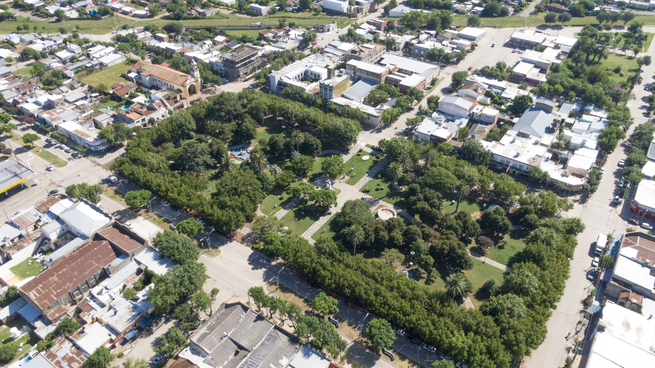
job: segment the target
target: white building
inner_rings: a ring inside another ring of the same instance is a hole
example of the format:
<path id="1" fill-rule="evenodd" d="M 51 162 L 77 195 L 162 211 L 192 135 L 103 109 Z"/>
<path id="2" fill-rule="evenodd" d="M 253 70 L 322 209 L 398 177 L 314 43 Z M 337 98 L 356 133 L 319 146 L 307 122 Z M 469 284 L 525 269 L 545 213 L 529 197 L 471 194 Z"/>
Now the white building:
<path id="1" fill-rule="evenodd" d="M 339 108 L 343 108 L 344 106 L 348 106 L 352 108 L 358 109 L 367 114 L 367 118 L 363 123 L 376 127 L 380 125 L 382 121 L 382 114 L 384 111 L 384 109 L 376 108 L 357 102 L 342 97 L 338 97 L 331 100 L 331 102 L 334 102 Z"/>
<path id="2" fill-rule="evenodd" d="M 491 163 L 500 169 L 510 172 L 516 172 L 525 174 L 530 168 L 538 166 L 544 158 L 549 157 L 548 150 L 553 141 L 551 136 L 542 137 L 526 135 L 510 129 L 500 141 L 496 142 L 479 141 L 484 147 L 492 152 Z"/>
<path id="3" fill-rule="evenodd" d="M 594 166 L 598 155 L 598 151 L 586 148 L 579 148 L 569 160 L 567 164 L 567 169 L 572 173 L 578 174 L 583 177 L 586 177 L 588 173 Z"/>
<path id="4" fill-rule="evenodd" d="M 439 111 L 445 114 L 456 116 L 468 116 L 471 112 L 475 104 L 465 98 L 457 96 L 444 96 L 439 100 L 438 105 L 438 111 Z"/>
<path id="5" fill-rule="evenodd" d="M 280 70 L 274 72 L 269 75 L 269 88 L 272 93 L 281 93 L 284 88 L 291 85 L 297 86 L 306 90 L 309 87 L 302 81 L 311 78 L 316 82 L 328 79 L 328 69 L 323 66 L 327 63 L 325 58 L 315 56 L 311 56 L 288 65 Z"/>
<path id="6" fill-rule="evenodd" d="M 485 37 L 486 33 L 486 31 L 482 29 L 478 28 L 471 27 L 467 27 L 460 31 L 458 33 L 458 37 L 475 42 L 478 42 Z"/>
<path id="7" fill-rule="evenodd" d="M 325 10 L 330 10 L 338 12 L 347 13 L 348 7 L 349 7 L 348 2 L 349 1 L 329 0 L 322 0 L 322 8 Z"/>

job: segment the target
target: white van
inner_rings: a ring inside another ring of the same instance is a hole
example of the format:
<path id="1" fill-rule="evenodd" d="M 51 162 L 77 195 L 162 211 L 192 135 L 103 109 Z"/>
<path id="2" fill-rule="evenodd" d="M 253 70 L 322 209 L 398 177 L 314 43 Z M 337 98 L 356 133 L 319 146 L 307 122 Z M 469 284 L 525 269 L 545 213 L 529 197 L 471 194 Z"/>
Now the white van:
<path id="1" fill-rule="evenodd" d="M 607 235 L 604 234 L 600 234 L 597 239 L 596 244 L 595 253 L 596 255 L 600 255 L 604 249 L 607 244 Z"/>

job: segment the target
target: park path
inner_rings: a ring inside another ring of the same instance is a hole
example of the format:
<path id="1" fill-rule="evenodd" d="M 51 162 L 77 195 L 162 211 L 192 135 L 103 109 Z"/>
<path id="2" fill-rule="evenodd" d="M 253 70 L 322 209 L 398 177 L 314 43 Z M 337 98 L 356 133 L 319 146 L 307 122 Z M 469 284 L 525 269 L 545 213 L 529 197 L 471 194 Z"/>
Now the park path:
<path id="1" fill-rule="evenodd" d="M 296 198 L 284 205 L 282 209 L 274 214 L 276 218 L 280 219 L 290 211 L 296 206 L 296 204 L 300 202 L 300 199 Z"/>
<path id="2" fill-rule="evenodd" d="M 467 250 L 469 254 L 469 255 L 473 257 L 483 261 L 483 263 L 485 263 L 491 265 L 504 271 L 508 271 L 509 268 L 505 265 L 481 255 L 468 249 Z"/>

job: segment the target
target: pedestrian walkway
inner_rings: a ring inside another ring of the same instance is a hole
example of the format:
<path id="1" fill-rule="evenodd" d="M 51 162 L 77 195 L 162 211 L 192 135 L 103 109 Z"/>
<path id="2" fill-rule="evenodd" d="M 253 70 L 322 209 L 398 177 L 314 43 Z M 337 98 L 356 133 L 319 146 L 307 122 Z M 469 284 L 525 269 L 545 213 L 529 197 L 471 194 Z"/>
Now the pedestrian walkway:
<path id="1" fill-rule="evenodd" d="M 385 157 L 376 164 L 366 175 L 355 184 L 355 189 L 359 190 L 374 178 L 376 174 L 384 168 L 388 162 L 388 159 Z"/>
<path id="2" fill-rule="evenodd" d="M 290 211 L 300 202 L 300 198 L 295 198 L 283 206 L 281 210 L 273 215 L 279 219 L 280 219 Z"/>
<path id="3" fill-rule="evenodd" d="M 509 268 L 505 265 L 493 260 L 478 254 L 468 249 L 467 250 L 469 254 L 469 255 L 482 261 L 487 264 L 491 265 L 504 271 L 508 271 Z"/>

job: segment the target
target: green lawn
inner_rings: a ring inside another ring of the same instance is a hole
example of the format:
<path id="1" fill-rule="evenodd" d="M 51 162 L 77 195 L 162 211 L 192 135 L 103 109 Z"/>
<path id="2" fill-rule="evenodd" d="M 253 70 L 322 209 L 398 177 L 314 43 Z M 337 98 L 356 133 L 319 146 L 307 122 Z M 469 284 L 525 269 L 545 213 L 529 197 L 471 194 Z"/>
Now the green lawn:
<path id="1" fill-rule="evenodd" d="M 326 212 L 322 211 L 312 211 L 306 206 L 296 206 L 284 216 L 280 220 L 280 225 L 283 227 L 288 227 L 291 231 L 300 236 L 302 234 Z"/>
<path id="2" fill-rule="evenodd" d="M 384 174 L 380 174 L 366 184 L 361 190 L 364 193 L 371 196 L 391 204 L 402 206 L 399 202 L 403 201 L 404 197 L 402 193 L 398 190 L 393 190 L 392 185 L 392 180 L 388 178 Z M 369 193 L 365 191 L 370 190 Z"/>
<path id="3" fill-rule="evenodd" d="M 372 155 L 371 155 L 363 151 L 362 156 L 356 154 L 344 164 L 344 171 L 349 178 L 345 182 L 350 185 L 354 185 L 369 172 L 378 161 L 374 160 Z M 371 156 L 369 160 L 363 161 L 362 157 L 367 155 Z"/>
<path id="4" fill-rule="evenodd" d="M 336 231 L 332 225 L 335 217 L 334 215 L 320 228 L 319 228 L 317 232 L 312 235 L 312 239 L 317 240 L 322 237 L 327 237 L 332 239 L 337 240 L 336 237 L 338 235 Z"/>
<path id="5" fill-rule="evenodd" d="M 458 211 L 464 212 L 468 214 L 472 214 L 476 212 L 481 211 L 481 203 L 476 200 L 461 200 L 459 206 Z M 446 213 L 454 213 L 457 207 L 457 202 L 453 203 L 450 201 L 444 201 L 443 206 L 443 211 Z"/>
<path id="6" fill-rule="evenodd" d="M 60 158 L 51 152 L 44 149 L 38 153 L 37 154 L 37 155 L 55 166 L 60 168 L 63 167 L 67 166 L 68 162 L 64 159 Z"/>
<path id="7" fill-rule="evenodd" d="M 124 105 L 124 102 L 122 101 L 116 101 L 110 100 L 110 101 L 103 103 L 100 105 L 95 109 L 94 109 L 96 112 L 105 108 L 115 109 L 116 107 Z M 107 87 L 111 87 L 110 85 Z"/>
<path id="8" fill-rule="evenodd" d="M 242 37 L 243 35 L 250 36 L 256 39 L 259 37 L 259 30 L 228 30 L 224 31 L 227 36 L 232 36 L 238 38 Z"/>
<path id="9" fill-rule="evenodd" d="M 11 337 L 10 330 L 13 326 L 19 329 L 23 328 L 24 324 L 21 320 L 17 320 L 12 322 L 5 326 L 0 332 L 0 346 L 11 343 L 19 345 L 23 342 L 23 345 L 11 361 L 6 366 L 10 363 L 21 357 L 25 356 L 32 346 L 36 345 L 39 339 L 35 334 L 31 331 L 15 341 Z"/>
<path id="10" fill-rule="evenodd" d="M 30 257 L 10 269 L 12 273 L 21 279 L 25 279 L 38 274 L 43 269 L 44 265 L 34 260 L 34 259 Z M 31 266 L 29 263 L 31 260 Z"/>
<path id="11" fill-rule="evenodd" d="M 502 264 L 507 265 L 512 257 L 524 249 L 526 245 L 522 239 L 528 234 L 523 231 L 515 231 L 510 234 L 505 236 L 505 240 L 507 240 L 507 246 L 503 249 L 499 249 L 498 247 L 494 247 L 486 253 L 486 257 L 487 257 Z"/>
<path id="12" fill-rule="evenodd" d="M 109 67 L 103 70 L 82 78 L 80 80 L 85 83 L 93 86 L 97 86 L 103 83 L 108 89 L 113 84 L 117 82 L 126 81 L 121 75 L 131 67 L 131 64 L 127 62 L 124 62 L 119 64 Z"/>
<path id="13" fill-rule="evenodd" d="M 503 17 L 491 18 L 481 17 L 481 27 L 511 28 L 514 27 L 525 27 L 526 25 L 531 28 L 541 26 L 553 28 L 550 30 L 545 30 L 551 32 L 556 31 L 561 28 L 561 24 L 559 23 L 548 26 L 544 20 L 545 13 L 539 13 L 541 14 L 529 15 L 526 20 L 523 16 L 517 15 Z M 579 18 L 575 17 L 569 22 L 564 25 L 565 27 L 570 26 L 584 26 L 590 24 L 597 24 L 599 23 L 595 16 L 588 16 Z M 644 25 L 655 25 L 655 18 L 651 15 L 637 15 L 633 21 L 644 23 Z M 453 25 L 462 26 L 466 27 L 468 15 L 453 15 Z M 622 23 L 618 23 L 614 26 L 622 26 Z"/>
<path id="14" fill-rule="evenodd" d="M 264 198 L 260 207 L 260 209 L 263 213 L 267 215 L 271 215 L 277 212 L 290 200 L 290 196 L 285 191 L 279 192 L 280 191 L 273 193 Z M 277 203 L 277 208 L 274 207 Z"/>
<path id="15" fill-rule="evenodd" d="M 30 66 L 26 66 L 28 67 L 21 68 L 17 70 L 13 70 L 13 74 L 16 75 L 32 77 L 31 76 L 30 70 L 33 68 Z M 11 66 L 10 69 L 13 69 Z"/>
<path id="16" fill-rule="evenodd" d="M 611 53 L 609 53 L 607 59 L 601 61 L 600 65 L 605 69 L 606 69 L 610 80 L 614 83 L 626 83 L 629 75 L 634 72 L 638 70 L 638 65 L 636 59 L 633 57 Z M 614 73 L 613 70 L 619 66 L 621 66 L 621 70 L 624 74 L 624 76 L 620 76 L 620 73 Z"/>
<path id="17" fill-rule="evenodd" d="M 650 45 L 652 42 L 654 34 L 652 33 L 645 32 L 643 33 L 647 36 L 647 40 L 643 43 L 643 51 L 645 52 L 649 50 Z M 623 39 L 628 38 L 632 39 L 631 34 L 627 33 L 622 33 L 621 35 Z M 635 45 L 633 41 L 631 48 Z"/>
<path id="18" fill-rule="evenodd" d="M 504 271 L 481 261 L 476 259 L 472 259 L 473 267 L 471 270 L 464 271 L 464 273 L 471 283 L 473 287 L 473 291 L 470 295 L 471 300 L 477 309 L 482 303 L 482 301 L 478 300 L 474 296 L 480 287 L 490 278 L 494 278 L 501 284 L 503 280 L 503 275 Z"/>
<path id="19" fill-rule="evenodd" d="M 419 284 L 426 287 L 431 291 L 438 290 L 443 292 L 446 291 L 445 283 L 445 279 L 449 276 L 445 265 L 441 264 L 436 264 L 435 267 L 438 273 L 433 283 L 426 284 L 426 280 L 427 274 L 424 273 L 418 281 Z"/>

